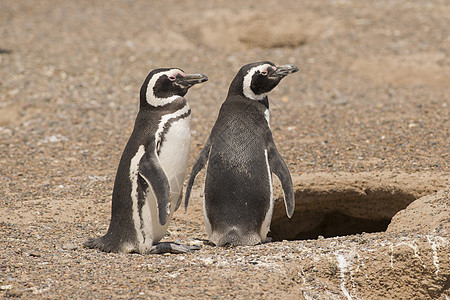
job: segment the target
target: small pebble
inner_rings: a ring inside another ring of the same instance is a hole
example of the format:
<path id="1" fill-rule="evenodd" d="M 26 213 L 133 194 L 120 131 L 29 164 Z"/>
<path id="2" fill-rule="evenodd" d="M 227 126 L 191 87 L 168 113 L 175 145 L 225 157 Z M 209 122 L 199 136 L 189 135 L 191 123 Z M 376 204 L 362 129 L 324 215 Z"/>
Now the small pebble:
<path id="1" fill-rule="evenodd" d="M 74 250 L 78 249 L 78 246 L 72 243 L 68 243 L 62 246 L 64 247 L 61 247 L 65 250 Z"/>

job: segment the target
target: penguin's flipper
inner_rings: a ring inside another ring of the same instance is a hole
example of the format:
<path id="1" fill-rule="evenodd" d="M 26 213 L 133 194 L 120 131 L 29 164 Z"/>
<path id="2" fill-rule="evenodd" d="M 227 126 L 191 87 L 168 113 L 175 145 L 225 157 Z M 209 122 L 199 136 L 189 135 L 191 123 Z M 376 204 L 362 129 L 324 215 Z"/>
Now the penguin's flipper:
<path id="1" fill-rule="evenodd" d="M 197 175 L 205 165 L 208 160 L 211 147 L 210 139 L 208 138 L 207 143 L 206 141 L 205 145 L 202 150 L 199 154 L 193 167 L 190 175 L 186 189 L 185 202 L 185 210 L 187 210 L 188 205 L 191 191 L 195 178 Z"/>
<path id="2" fill-rule="evenodd" d="M 285 162 L 279 153 L 277 149 L 273 143 L 268 150 L 268 158 L 271 171 L 278 177 L 281 182 L 284 195 L 284 200 L 286 208 L 287 217 L 291 218 L 294 212 L 295 208 L 295 203 L 293 185 L 289 170 Z"/>
<path id="3" fill-rule="evenodd" d="M 155 254 L 172 253 L 176 254 L 193 252 L 193 251 L 201 249 L 201 246 L 196 246 L 184 245 L 171 242 L 161 242 L 151 247 L 148 251 L 149 254 Z"/>
<path id="4" fill-rule="evenodd" d="M 170 212 L 170 205 L 171 201 L 170 190 L 170 186 L 168 178 L 165 172 L 161 166 L 158 158 L 156 154 L 154 149 L 148 149 L 142 157 L 139 163 L 139 176 L 144 179 L 147 184 L 151 187 L 156 198 L 157 202 L 159 221 L 160 225 L 165 225 L 168 216 Z"/>

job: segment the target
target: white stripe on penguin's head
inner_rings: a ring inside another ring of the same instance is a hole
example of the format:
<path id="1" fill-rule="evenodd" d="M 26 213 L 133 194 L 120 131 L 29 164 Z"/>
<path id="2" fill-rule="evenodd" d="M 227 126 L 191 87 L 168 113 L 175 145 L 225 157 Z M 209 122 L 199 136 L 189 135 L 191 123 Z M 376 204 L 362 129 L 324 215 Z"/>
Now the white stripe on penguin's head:
<path id="1" fill-rule="evenodd" d="M 270 64 L 263 64 L 258 66 L 251 68 L 248 72 L 244 77 L 243 82 L 243 94 L 248 98 L 254 100 L 262 100 L 268 94 L 266 93 L 258 94 L 258 95 L 253 91 L 251 87 L 254 74 L 257 72 L 264 74 L 264 72 L 268 72 L 267 68 L 271 67 L 272 68 L 277 68 Z"/>
<path id="2" fill-rule="evenodd" d="M 148 83 L 146 93 L 146 99 L 148 103 L 153 106 L 162 106 L 172 102 L 176 99 L 180 97 L 179 95 L 173 95 L 166 98 L 162 98 L 158 97 L 155 93 L 155 86 L 159 79 L 164 76 L 167 76 L 168 80 L 175 81 L 177 76 L 180 75 L 183 77 L 186 77 L 186 74 L 182 70 L 178 69 L 171 69 L 166 71 L 157 73 L 152 76 Z"/>

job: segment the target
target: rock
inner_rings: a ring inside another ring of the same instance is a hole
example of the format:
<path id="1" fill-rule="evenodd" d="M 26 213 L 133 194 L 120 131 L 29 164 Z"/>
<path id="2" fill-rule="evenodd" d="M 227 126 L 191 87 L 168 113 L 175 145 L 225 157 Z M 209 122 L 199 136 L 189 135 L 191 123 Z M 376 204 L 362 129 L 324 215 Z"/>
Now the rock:
<path id="1" fill-rule="evenodd" d="M 64 244 L 62 248 L 65 250 L 77 250 L 78 248 L 78 246 L 76 244 L 72 243 L 66 243 L 68 244 Z"/>
<path id="2" fill-rule="evenodd" d="M 0 287 L 0 291 L 5 291 L 13 289 L 13 285 L 1 285 Z"/>

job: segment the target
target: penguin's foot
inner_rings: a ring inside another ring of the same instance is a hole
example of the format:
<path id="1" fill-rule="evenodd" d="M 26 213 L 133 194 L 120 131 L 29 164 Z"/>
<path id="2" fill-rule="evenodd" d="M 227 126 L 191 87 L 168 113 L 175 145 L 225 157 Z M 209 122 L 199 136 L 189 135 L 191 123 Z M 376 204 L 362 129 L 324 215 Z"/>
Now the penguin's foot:
<path id="1" fill-rule="evenodd" d="M 120 253 L 118 252 L 127 253 L 137 252 L 133 249 L 135 248 L 130 242 L 129 244 L 123 243 L 120 244 L 116 242 L 109 236 L 106 235 L 98 238 L 90 238 L 82 245 L 86 248 L 95 249 L 97 249 L 101 251 L 110 253 L 111 252 Z"/>
<path id="2" fill-rule="evenodd" d="M 197 246 L 183 245 L 171 242 L 162 242 L 153 246 L 149 249 L 147 253 L 150 254 L 155 254 L 172 253 L 177 254 L 184 253 L 188 253 L 201 249 L 201 246 Z"/>
<path id="3" fill-rule="evenodd" d="M 86 248 L 95 249 L 99 249 L 100 251 L 109 252 L 119 252 L 119 250 L 108 243 L 107 244 L 107 239 L 103 236 L 104 237 L 96 238 L 90 238 L 82 245 Z"/>

